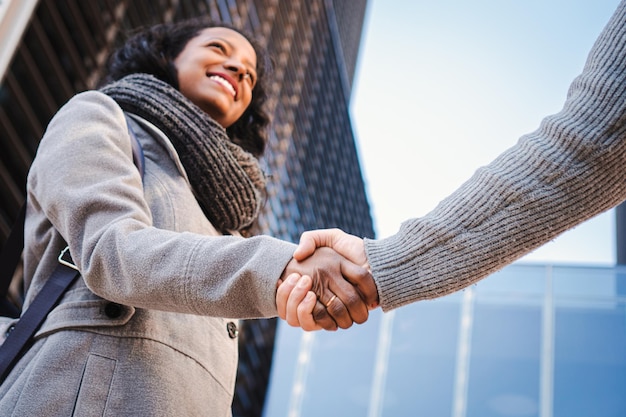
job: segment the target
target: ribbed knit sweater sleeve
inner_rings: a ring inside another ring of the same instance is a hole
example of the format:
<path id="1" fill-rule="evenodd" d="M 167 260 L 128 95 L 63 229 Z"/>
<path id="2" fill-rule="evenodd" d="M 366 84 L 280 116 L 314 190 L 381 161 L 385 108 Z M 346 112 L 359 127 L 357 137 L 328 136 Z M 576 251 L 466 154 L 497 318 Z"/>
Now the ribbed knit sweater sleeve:
<path id="1" fill-rule="evenodd" d="M 467 287 L 584 221 L 619 204 L 626 198 L 626 0 L 623 0 L 592 48 L 582 72 L 571 84 L 563 109 L 558 113 L 544 119 L 537 130 L 523 137 L 488 165 L 477 170 L 471 178 L 424 217 L 405 221 L 397 234 L 385 239 L 365 241 L 366 251 L 379 292 L 381 307 L 386 311 L 415 301 L 442 296 Z"/>

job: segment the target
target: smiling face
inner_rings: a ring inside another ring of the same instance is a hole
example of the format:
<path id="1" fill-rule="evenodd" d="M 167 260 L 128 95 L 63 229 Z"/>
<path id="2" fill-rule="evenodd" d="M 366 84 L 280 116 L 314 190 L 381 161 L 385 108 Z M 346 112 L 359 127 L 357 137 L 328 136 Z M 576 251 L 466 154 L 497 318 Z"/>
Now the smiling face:
<path id="1" fill-rule="evenodd" d="M 256 54 L 254 48 L 243 35 L 231 29 L 220 27 L 211 27 L 203 30 L 195 37 L 190 40 L 174 61 L 177 72 L 179 88 L 180 92 L 224 127 L 228 128 L 242 116 L 252 100 L 252 91 L 256 82 Z"/>

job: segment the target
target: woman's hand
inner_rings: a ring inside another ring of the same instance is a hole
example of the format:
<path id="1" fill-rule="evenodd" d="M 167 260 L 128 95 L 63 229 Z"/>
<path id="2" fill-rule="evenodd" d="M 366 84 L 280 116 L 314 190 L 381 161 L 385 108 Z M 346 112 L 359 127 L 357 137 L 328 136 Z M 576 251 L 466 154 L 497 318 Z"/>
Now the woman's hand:
<path id="1" fill-rule="evenodd" d="M 306 331 L 319 330 L 324 329 L 321 325 L 315 322 L 313 315 L 313 311 L 318 303 L 316 294 L 311 291 L 312 285 L 312 280 L 308 275 L 302 276 L 296 272 L 287 277 L 284 282 L 280 281 L 279 286 L 277 290 L 276 299 L 279 316 L 292 326 L 301 328 Z M 336 325 L 332 329 L 332 323 L 330 330 L 336 329 Z"/>

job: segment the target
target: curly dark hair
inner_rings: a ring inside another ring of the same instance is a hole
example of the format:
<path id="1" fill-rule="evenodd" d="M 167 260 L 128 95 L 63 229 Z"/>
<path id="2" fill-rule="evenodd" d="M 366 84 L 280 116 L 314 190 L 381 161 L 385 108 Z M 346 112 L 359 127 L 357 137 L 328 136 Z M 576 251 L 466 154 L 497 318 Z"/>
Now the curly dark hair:
<path id="1" fill-rule="evenodd" d="M 254 48 L 257 56 L 257 80 L 253 91 L 251 103 L 241 117 L 227 129 L 227 133 L 232 141 L 257 157 L 263 154 L 267 140 L 267 127 L 271 119 L 265 107 L 268 91 L 268 76 L 271 71 L 271 61 L 267 52 L 253 37 L 232 25 L 221 22 L 215 22 L 203 17 L 178 22 L 160 24 L 140 30 L 132 36 L 120 47 L 113 51 L 108 60 L 105 69 L 105 75 L 100 82 L 99 87 L 131 74 L 140 73 L 150 74 L 179 90 L 178 75 L 174 62 L 190 40 L 199 34 L 202 30 L 212 27 L 225 27 L 236 31 L 244 36 Z"/>

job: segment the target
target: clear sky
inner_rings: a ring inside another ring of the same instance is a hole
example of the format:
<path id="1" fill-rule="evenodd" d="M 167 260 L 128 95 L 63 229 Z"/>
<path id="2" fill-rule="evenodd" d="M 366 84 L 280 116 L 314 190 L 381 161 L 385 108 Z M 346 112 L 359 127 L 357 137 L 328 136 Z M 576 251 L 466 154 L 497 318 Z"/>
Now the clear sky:
<path id="1" fill-rule="evenodd" d="M 521 135 L 535 130 L 544 116 L 558 112 L 563 104 L 569 84 L 581 70 L 591 46 L 618 4 L 619 0 L 369 0 L 352 100 L 352 118 L 378 237 L 394 234 L 403 220 L 424 215 L 468 178 L 479 166 L 487 164 L 501 152 L 515 143 Z M 536 262 L 614 264 L 614 212 L 610 211 L 570 231 L 526 257 L 525 261 Z"/>

